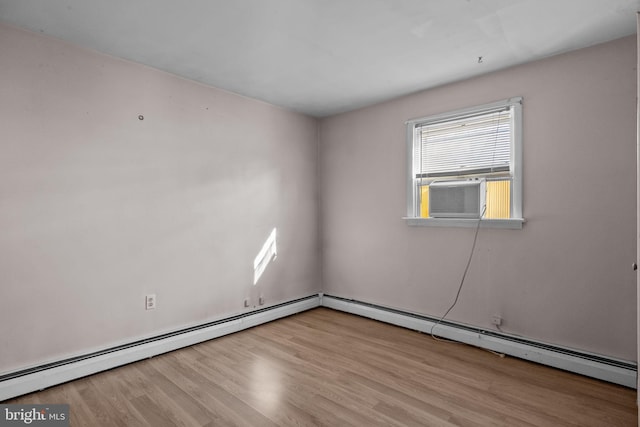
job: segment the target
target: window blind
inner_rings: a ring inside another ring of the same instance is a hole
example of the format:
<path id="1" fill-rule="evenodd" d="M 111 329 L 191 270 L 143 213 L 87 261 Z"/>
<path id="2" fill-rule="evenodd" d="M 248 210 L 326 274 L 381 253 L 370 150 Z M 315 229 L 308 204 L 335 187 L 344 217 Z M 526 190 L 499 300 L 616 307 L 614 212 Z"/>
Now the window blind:
<path id="1" fill-rule="evenodd" d="M 414 164 L 420 168 L 416 172 L 416 178 L 422 178 L 479 174 L 486 174 L 494 172 L 509 171 L 513 120 L 512 119 L 512 109 L 507 107 L 478 113 L 471 115 L 416 125 L 416 130 L 419 143 L 414 146 L 416 150 Z"/>

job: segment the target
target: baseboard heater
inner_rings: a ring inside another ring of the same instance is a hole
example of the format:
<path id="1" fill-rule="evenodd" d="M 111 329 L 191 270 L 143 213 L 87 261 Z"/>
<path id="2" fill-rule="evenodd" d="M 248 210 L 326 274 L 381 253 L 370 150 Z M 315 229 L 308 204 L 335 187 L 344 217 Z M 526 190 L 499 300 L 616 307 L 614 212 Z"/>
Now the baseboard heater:
<path id="1" fill-rule="evenodd" d="M 246 329 L 321 306 L 365 317 L 406 328 L 428 333 L 437 319 L 374 304 L 321 293 L 191 327 L 91 353 L 6 374 L 0 376 L 0 402 L 9 399 L 158 355 Z M 436 329 L 437 335 L 457 341 L 617 384 L 636 389 L 637 364 L 529 340 L 472 327 L 444 320 Z"/>
<path id="2" fill-rule="evenodd" d="M 632 388 L 637 388 L 637 364 L 626 361 L 538 342 L 506 334 L 500 333 L 443 320 L 434 331 L 436 335 L 449 339 L 553 367 Z M 320 301 L 322 306 L 422 332 L 429 333 L 438 319 L 365 302 L 323 294 Z"/>
<path id="3" fill-rule="evenodd" d="M 91 353 L 6 374 L 0 376 L 0 402 L 9 399 L 124 365 L 236 332 L 311 309 L 320 306 L 319 294 L 298 299 L 191 327 Z"/>

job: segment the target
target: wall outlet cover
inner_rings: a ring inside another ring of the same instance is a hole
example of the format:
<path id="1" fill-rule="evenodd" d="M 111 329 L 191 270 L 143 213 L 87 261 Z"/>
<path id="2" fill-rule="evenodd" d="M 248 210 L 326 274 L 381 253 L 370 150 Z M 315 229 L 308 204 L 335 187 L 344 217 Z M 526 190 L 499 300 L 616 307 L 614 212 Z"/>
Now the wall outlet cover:
<path id="1" fill-rule="evenodd" d="M 156 303 L 157 303 L 155 294 L 150 294 L 145 296 L 145 304 L 146 310 L 151 310 L 156 308 Z"/>

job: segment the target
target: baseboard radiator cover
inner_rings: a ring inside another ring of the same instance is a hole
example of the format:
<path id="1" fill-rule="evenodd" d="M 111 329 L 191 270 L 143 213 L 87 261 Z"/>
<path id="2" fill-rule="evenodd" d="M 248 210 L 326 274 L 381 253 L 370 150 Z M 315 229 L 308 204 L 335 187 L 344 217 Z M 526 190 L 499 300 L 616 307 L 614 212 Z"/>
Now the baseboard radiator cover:
<path id="1" fill-rule="evenodd" d="M 9 399 L 124 365 L 240 331 L 318 307 L 321 301 L 318 294 L 275 305 L 200 325 L 88 354 L 6 374 L 0 376 L 0 402 Z"/>
<path id="2" fill-rule="evenodd" d="M 428 333 L 437 319 L 374 304 L 320 293 L 310 296 L 166 334 L 93 353 L 6 374 L 0 376 L 0 402 L 9 399 L 158 355 L 263 324 L 321 306 L 369 318 L 402 327 Z M 438 336 L 572 372 L 636 389 L 637 364 L 629 362 L 545 344 L 445 321 L 435 329 Z"/>
<path id="3" fill-rule="evenodd" d="M 538 363 L 560 369 L 636 389 L 637 385 L 637 364 L 629 361 L 619 360 L 594 354 L 542 343 L 517 337 L 485 330 L 443 320 L 435 329 L 435 334 L 441 337 Z M 321 306 L 365 317 L 425 333 L 429 333 L 438 319 L 360 301 L 323 294 L 321 294 Z"/>

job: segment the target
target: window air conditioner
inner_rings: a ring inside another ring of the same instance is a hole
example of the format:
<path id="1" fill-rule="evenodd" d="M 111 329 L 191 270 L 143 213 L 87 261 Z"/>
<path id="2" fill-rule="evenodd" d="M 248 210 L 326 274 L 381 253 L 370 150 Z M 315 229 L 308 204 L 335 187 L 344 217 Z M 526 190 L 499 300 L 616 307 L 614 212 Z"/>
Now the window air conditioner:
<path id="1" fill-rule="evenodd" d="M 429 216 L 436 218 L 480 218 L 485 201 L 485 192 L 486 184 L 484 179 L 479 179 L 475 180 L 455 181 L 438 181 L 432 182 L 429 186 Z"/>

